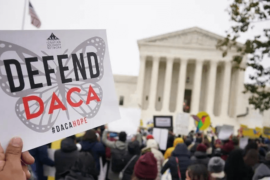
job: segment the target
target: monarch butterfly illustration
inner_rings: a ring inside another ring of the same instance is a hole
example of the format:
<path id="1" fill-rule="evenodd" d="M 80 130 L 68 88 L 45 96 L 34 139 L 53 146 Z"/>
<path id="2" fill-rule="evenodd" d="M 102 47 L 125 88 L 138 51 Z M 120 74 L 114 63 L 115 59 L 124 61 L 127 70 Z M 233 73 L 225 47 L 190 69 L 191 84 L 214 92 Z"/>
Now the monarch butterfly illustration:
<path id="1" fill-rule="evenodd" d="M 55 73 L 50 74 L 51 84 L 46 86 L 46 82 L 43 82 L 44 87 L 33 89 L 31 89 L 30 85 L 27 83 L 22 91 L 15 92 L 11 92 L 9 83 L 3 60 L 10 59 L 11 55 L 19 61 L 22 69 L 26 69 L 25 58 L 33 57 L 37 57 L 39 63 L 43 63 L 42 57 L 23 47 L 9 42 L 0 41 L 0 85 L 4 93 L 14 98 L 18 98 L 14 108 L 17 116 L 25 126 L 37 132 L 48 132 L 58 119 L 61 109 L 56 109 L 52 114 L 44 113 L 36 118 L 29 120 L 27 120 L 22 98 L 21 97 L 34 95 L 43 99 L 44 105 L 44 112 L 48 112 L 51 101 L 52 94 L 55 93 L 65 106 L 66 107 L 71 108 L 81 116 L 88 118 L 93 118 L 98 112 L 102 102 L 103 92 L 101 87 L 98 83 L 102 78 L 104 74 L 104 58 L 106 50 L 106 46 L 104 40 L 99 37 L 92 37 L 79 44 L 74 50 L 69 53 L 68 58 L 64 61 L 64 66 L 68 66 L 70 68 L 65 71 L 65 77 L 66 79 L 75 77 L 74 71 L 74 67 L 72 59 L 72 54 L 76 54 L 78 58 L 86 59 L 86 52 L 93 52 L 96 54 L 98 61 L 94 61 L 90 69 L 89 64 L 85 63 L 86 73 L 87 77 L 91 77 L 90 71 L 96 72 L 99 71 L 99 76 L 94 78 L 81 78 L 79 80 L 66 83 L 62 83 L 59 71 L 59 65 L 54 61 L 50 61 L 48 65 L 50 69 L 54 69 Z M 81 89 L 81 93 L 72 93 L 72 101 L 77 101 L 87 98 L 89 87 L 90 85 L 96 93 L 100 100 L 99 102 L 95 101 L 91 101 L 87 106 L 84 102 L 80 107 L 73 107 L 67 106 L 66 95 L 68 90 L 73 87 L 77 87 Z M 45 72 L 43 67 L 32 63 L 32 70 L 38 70 L 39 74 L 35 74 L 36 82 L 42 82 L 45 76 Z M 29 101 L 29 108 L 31 113 L 37 112 L 40 107 L 37 102 Z M 19 79 L 18 73 L 15 69 L 11 69 L 13 74 L 14 84 L 18 83 Z M 24 82 L 28 81 L 27 71 L 22 71 Z M 41 50 L 42 55 L 47 56 L 51 55 Z M 65 111 L 68 120 L 70 117 L 69 111 Z M 62 54 L 67 54 L 69 50 L 67 48 Z"/>

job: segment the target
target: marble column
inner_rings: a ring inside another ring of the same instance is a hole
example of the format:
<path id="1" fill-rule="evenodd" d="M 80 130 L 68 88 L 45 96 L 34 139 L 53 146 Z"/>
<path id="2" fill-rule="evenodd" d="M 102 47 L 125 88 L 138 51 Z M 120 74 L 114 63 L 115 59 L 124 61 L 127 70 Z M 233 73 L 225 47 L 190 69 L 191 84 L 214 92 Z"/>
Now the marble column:
<path id="1" fill-rule="evenodd" d="M 221 105 L 221 115 L 224 116 L 228 116 L 229 99 L 230 91 L 230 86 L 231 82 L 230 84 L 231 78 L 231 70 L 232 66 L 231 61 L 226 61 L 225 63 L 225 67 L 223 81 L 222 95 L 221 102 L 222 102 Z"/>
<path id="2" fill-rule="evenodd" d="M 145 68 L 146 60 L 146 56 L 142 55 L 140 55 L 140 67 L 138 80 L 137 85 L 137 91 L 138 99 L 138 103 L 142 108 L 142 100 L 143 92 L 144 84 Z"/>
<path id="3" fill-rule="evenodd" d="M 199 112 L 199 104 L 200 100 L 201 86 L 202 70 L 203 64 L 203 60 L 199 60 L 201 59 L 197 60 L 196 61 L 195 65 L 196 65 L 195 71 L 195 75 L 193 79 L 193 85 L 192 98 L 191 109 L 191 113 L 196 114 Z"/>
<path id="4" fill-rule="evenodd" d="M 149 105 L 148 109 L 155 111 L 156 110 L 155 107 L 156 102 L 157 86 L 158 78 L 159 62 L 159 57 L 155 56 L 153 57 L 152 68 L 151 77 L 150 90 L 149 101 Z"/>
<path id="5" fill-rule="evenodd" d="M 186 72 L 188 60 L 186 59 L 181 59 L 180 64 L 180 68 L 179 68 L 180 70 L 178 79 L 177 102 L 176 108 L 176 112 L 183 112 L 184 93 L 185 93 L 186 76 Z"/>
<path id="6" fill-rule="evenodd" d="M 210 62 L 210 69 L 208 81 L 207 95 L 206 106 L 207 106 L 206 109 L 207 112 L 212 115 L 214 112 L 214 101 L 215 93 L 216 83 L 216 79 L 217 65 L 218 61 L 213 60 L 211 61 Z"/>
<path id="7" fill-rule="evenodd" d="M 167 57 L 166 64 L 166 68 L 165 81 L 164 86 L 165 84 L 163 95 L 164 99 L 162 105 L 162 111 L 169 111 L 170 99 L 171 85 L 172 79 L 173 63 L 174 59 L 170 57 L 168 59 Z"/>

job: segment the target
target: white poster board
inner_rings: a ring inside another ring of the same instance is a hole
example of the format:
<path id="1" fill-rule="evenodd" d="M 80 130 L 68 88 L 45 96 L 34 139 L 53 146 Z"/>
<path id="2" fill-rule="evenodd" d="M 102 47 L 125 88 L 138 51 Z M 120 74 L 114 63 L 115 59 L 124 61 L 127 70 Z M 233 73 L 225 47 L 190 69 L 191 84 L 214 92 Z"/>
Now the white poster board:
<path id="1" fill-rule="evenodd" d="M 158 143 L 161 150 L 166 150 L 167 146 L 168 134 L 168 129 L 154 128 L 153 130 L 153 134 L 154 138 Z"/>
<path id="2" fill-rule="evenodd" d="M 137 134 L 138 129 L 140 125 L 141 111 L 141 109 L 137 108 L 126 108 L 120 107 L 119 109 L 120 111 L 121 119 L 110 123 L 108 125 L 108 130 L 114 132 L 118 132 L 125 131 L 128 135 L 132 135 Z"/>
<path id="3" fill-rule="evenodd" d="M 109 56 L 106 34 L 106 30 L 54 30 L 34 31 L 0 31 L 0 95 L 1 99 L 0 106 L 1 119 L 0 134 L 0 142 L 5 149 L 7 144 L 12 137 L 17 136 L 21 137 L 24 143 L 23 147 L 23 151 L 31 149 L 74 134 L 111 122 L 120 118 L 116 94 Z"/>
<path id="4" fill-rule="evenodd" d="M 174 133 L 177 135 L 188 135 L 189 131 L 189 121 L 190 115 L 187 113 L 178 113 L 176 117 L 175 124 Z"/>
<path id="5" fill-rule="evenodd" d="M 234 133 L 234 126 L 227 125 L 223 125 L 220 130 L 218 136 L 219 139 L 222 140 L 228 140 L 230 136 Z"/>
<path id="6" fill-rule="evenodd" d="M 239 142 L 239 146 L 241 149 L 245 149 L 245 148 L 248 143 L 248 139 L 250 138 L 246 137 L 242 137 Z"/>

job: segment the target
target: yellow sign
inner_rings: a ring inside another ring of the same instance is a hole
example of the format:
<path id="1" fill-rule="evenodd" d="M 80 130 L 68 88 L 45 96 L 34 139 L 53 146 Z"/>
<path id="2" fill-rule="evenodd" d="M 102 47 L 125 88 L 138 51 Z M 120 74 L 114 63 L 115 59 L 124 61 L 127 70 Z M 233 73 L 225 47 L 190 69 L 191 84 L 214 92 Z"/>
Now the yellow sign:
<path id="1" fill-rule="evenodd" d="M 207 112 L 199 112 L 197 115 L 197 117 L 201 120 L 202 124 L 202 126 L 198 129 L 201 130 L 205 130 L 211 125 L 211 121 L 210 117 Z M 198 127 L 198 123 L 200 122 L 196 121 L 195 120 L 196 126 L 197 127 Z"/>
<path id="2" fill-rule="evenodd" d="M 263 127 L 263 137 L 268 138 L 270 139 L 270 127 Z"/>
<path id="3" fill-rule="evenodd" d="M 262 128 L 256 127 L 255 129 L 249 128 L 247 127 L 249 126 L 244 125 L 240 125 L 241 127 L 242 132 L 243 136 L 245 136 L 253 139 L 258 138 L 263 134 L 263 132 Z"/>

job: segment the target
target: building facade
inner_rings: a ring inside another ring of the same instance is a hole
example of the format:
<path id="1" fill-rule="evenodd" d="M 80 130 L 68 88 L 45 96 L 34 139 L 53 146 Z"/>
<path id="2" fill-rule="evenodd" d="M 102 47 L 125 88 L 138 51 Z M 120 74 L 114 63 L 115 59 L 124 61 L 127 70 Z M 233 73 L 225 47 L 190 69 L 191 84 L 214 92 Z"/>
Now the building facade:
<path id="1" fill-rule="evenodd" d="M 119 98 L 119 105 L 126 107 L 137 107 L 142 109 L 141 118 L 145 123 L 156 115 L 171 115 L 175 118 L 177 113 L 185 112 L 192 114 L 196 114 L 201 111 L 206 111 L 210 116 L 213 125 L 231 124 L 237 127 L 241 124 L 249 125 L 253 118 L 258 119 L 262 125 L 268 125 L 268 120 L 270 113 L 266 112 L 262 115 L 252 110 L 248 103 L 248 95 L 242 93 L 244 89 L 244 72 L 237 70 L 231 61 L 232 57 L 236 54 L 236 50 L 232 49 L 226 57 L 222 57 L 222 52 L 216 48 L 217 41 L 223 39 L 223 37 L 196 27 L 140 40 L 138 42 L 140 54 L 140 68 L 138 77 L 114 75 L 116 88 Z M 190 119 L 190 129 L 194 128 L 194 121 Z"/>

